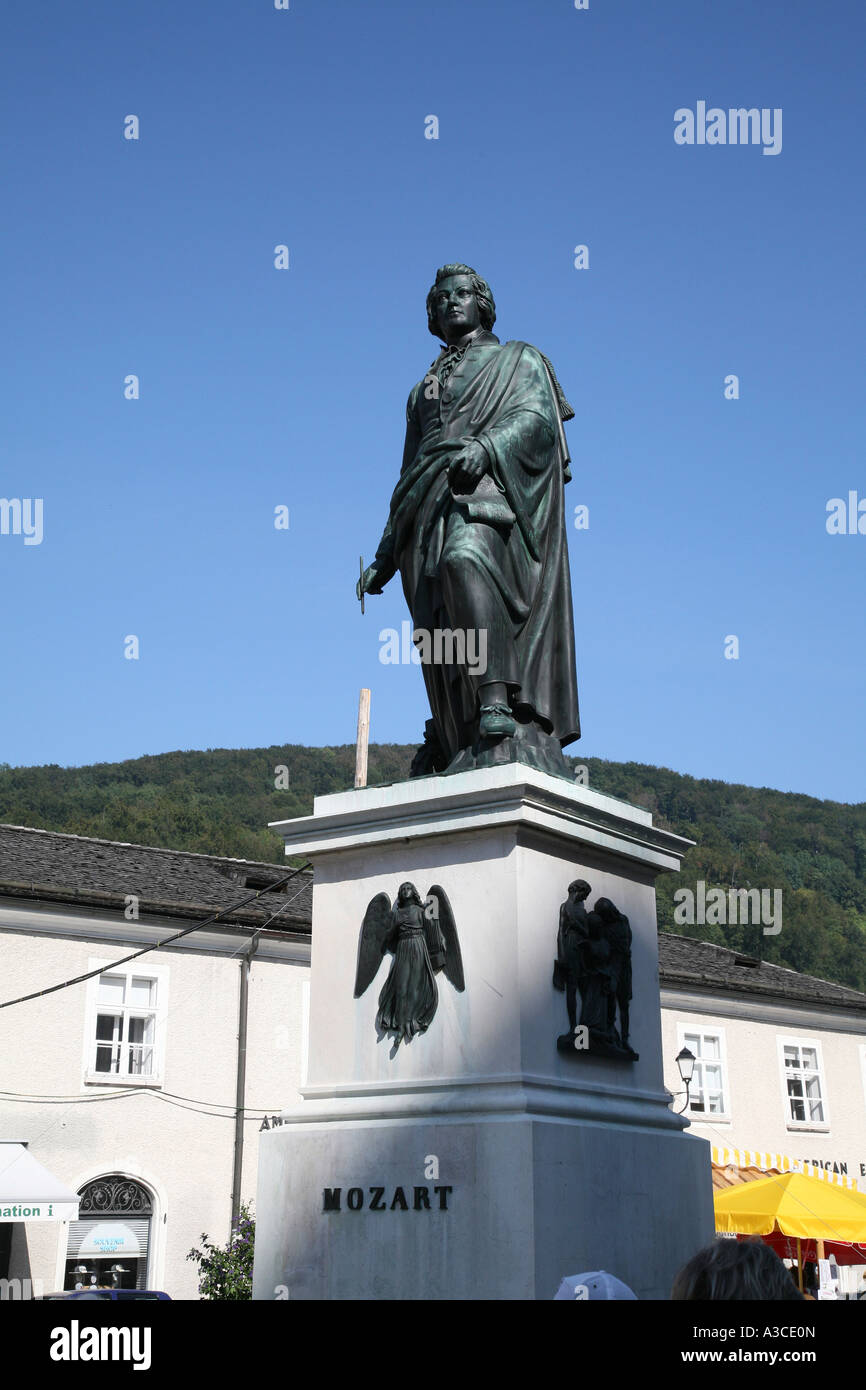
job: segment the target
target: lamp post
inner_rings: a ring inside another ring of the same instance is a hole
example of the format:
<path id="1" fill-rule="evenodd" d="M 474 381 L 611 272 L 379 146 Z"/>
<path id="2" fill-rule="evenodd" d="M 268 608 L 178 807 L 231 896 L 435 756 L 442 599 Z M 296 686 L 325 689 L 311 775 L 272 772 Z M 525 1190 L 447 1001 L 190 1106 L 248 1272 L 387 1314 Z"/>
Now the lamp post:
<path id="1" fill-rule="evenodd" d="M 696 1058 L 687 1047 L 683 1047 L 675 1059 L 681 1078 L 685 1085 L 685 1103 L 681 1111 L 676 1113 L 683 1113 L 689 1104 L 689 1090 L 693 1075 Z"/>

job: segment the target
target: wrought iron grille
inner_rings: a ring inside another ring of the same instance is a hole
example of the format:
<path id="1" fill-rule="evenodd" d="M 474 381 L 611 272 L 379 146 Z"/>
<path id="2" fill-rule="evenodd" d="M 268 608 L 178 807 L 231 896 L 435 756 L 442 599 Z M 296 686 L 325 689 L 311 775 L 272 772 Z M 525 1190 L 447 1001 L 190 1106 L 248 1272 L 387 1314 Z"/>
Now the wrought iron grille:
<path id="1" fill-rule="evenodd" d="M 152 1199 L 147 1190 L 135 1181 L 117 1175 L 97 1179 L 86 1185 L 80 1192 L 79 1216 L 106 1214 L 147 1216 L 152 1214 Z"/>

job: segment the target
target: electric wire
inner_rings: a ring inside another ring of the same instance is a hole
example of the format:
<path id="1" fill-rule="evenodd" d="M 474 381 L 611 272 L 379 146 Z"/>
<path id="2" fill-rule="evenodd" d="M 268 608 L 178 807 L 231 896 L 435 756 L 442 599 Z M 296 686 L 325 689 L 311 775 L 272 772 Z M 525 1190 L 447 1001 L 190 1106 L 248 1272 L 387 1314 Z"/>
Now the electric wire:
<path id="1" fill-rule="evenodd" d="M 146 946 L 105 966 L 90 971 L 42 990 L 0 1003 L 0 1009 L 27 1002 L 75 985 L 117 968 L 154 950 L 160 949 L 180 939 L 217 921 L 226 913 L 234 913 L 264 894 L 274 891 L 311 866 L 309 861 L 282 878 L 257 891 L 240 902 L 221 909 L 207 918 L 168 937 L 162 941 Z M 285 905 L 267 921 L 271 921 L 284 910 Z M 267 922 L 256 930 L 255 936 L 267 926 Z"/>
<path id="2" fill-rule="evenodd" d="M 234 913 L 266 893 L 274 892 L 311 867 L 310 861 L 305 861 L 302 865 L 235 904 L 223 908 L 197 923 L 174 934 L 163 941 L 151 944 L 120 959 L 46 989 L 0 1004 L 0 1009 L 47 995 L 115 969 L 120 965 L 156 949 L 168 945 L 193 932 L 211 924 L 226 914 Z M 65 1101 L 44 1100 L 32 1102 L 22 1097 L 17 1103 L 64 1104 L 66 1109 L 77 1103 L 90 1103 L 101 1100 L 122 1098 L 126 1096 L 144 1093 L 161 1096 L 160 1091 L 147 1087 L 126 1090 L 119 1090 L 103 1096 L 83 1097 L 72 1097 Z M 301 895 L 303 887 L 252 933 L 250 941 L 244 941 L 236 950 L 230 953 L 231 958 L 248 949 L 250 942 L 255 940 L 266 927 Z M 187 1098 L 192 1104 L 182 1105 L 177 1101 L 166 1101 L 197 1113 L 209 1113 L 217 1117 L 221 1117 L 217 1111 L 207 1111 L 196 1107 L 200 1105 L 225 1104 L 217 1102 L 199 1102 L 192 1098 Z M 56 1118 L 38 1134 L 32 1142 L 36 1143 L 60 1121 Z M 234 1119 L 237 1114 L 237 1107 L 232 1105 L 226 1118 Z M 259 1118 L 256 1114 L 247 1117 L 244 1110 L 245 1120 Z M 178 1007 L 181 1001 L 175 1001 L 171 1011 Z M 260 1118 L 275 1112 L 267 1110 Z"/>

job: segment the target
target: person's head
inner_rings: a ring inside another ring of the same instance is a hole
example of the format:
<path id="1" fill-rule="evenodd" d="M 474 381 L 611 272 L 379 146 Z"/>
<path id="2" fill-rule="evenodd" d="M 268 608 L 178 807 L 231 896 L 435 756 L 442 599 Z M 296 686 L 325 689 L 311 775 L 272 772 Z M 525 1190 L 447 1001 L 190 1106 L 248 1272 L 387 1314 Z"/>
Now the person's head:
<path id="1" fill-rule="evenodd" d="M 606 898 L 600 898 L 596 901 L 594 910 L 602 919 L 604 922 L 609 923 L 618 920 L 620 914 L 612 901 Z"/>
<path id="2" fill-rule="evenodd" d="M 584 901 L 588 896 L 591 890 L 589 883 L 582 879 L 578 879 L 569 884 L 568 889 L 569 896 L 576 897 L 578 901 Z"/>
<path id="3" fill-rule="evenodd" d="M 461 263 L 451 263 L 438 268 L 434 284 L 427 295 L 426 305 L 429 331 L 435 336 L 451 343 L 480 326 L 489 331 L 496 320 L 495 303 L 489 285 L 470 267 Z"/>
<path id="4" fill-rule="evenodd" d="M 677 1301 L 708 1301 L 712 1300 L 743 1301 L 755 1300 L 774 1301 L 802 1300 L 802 1295 L 793 1284 L 781 1259 L 762 1241 L 740 1241 L 728 1238 L 717 1238 L 713 1243 L 698 1251 L 678 1273 L 673 1284 L 671 1299 Z"/>

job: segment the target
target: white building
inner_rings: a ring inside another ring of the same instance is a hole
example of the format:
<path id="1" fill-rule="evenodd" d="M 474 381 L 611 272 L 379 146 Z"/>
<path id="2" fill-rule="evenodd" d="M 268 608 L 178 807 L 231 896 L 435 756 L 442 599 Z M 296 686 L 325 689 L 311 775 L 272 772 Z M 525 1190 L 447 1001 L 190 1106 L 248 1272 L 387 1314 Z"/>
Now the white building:
<path id="1" fill-rule="evenodd" d="M 697 1058 L 687 1112 L 697 1133 L 711 1142 L 720 1165 L 732 1161 L 734 1152 L 747 1153 L 752 1167 L 757 1156 L 790 1156 L 794 1161 L 830 1174 L 866 1193 L 866 994 L 767 963 L 706 943 L 664 933 L 659 937 L 665 1079 L 670 1091 L 684 1092 L 675 1059 L 684 1046 Z M 675 1108 L 682 1109 L 686 1097 L 681 1096 Z"/>
<path id="2" fill-rule="evenodd" d="M 103 1280 L 112 1264 L 123 1264 L 125 1285 L 166 1290 L 174 1298 L 197 1297 L 197 1268 L 184 1258 L 205 1232 L 220 1245 L 229 1237 L 233 1208 L 255 1196 L 259 1130 L 280 1110 L 297 1102 L 306 1067 L 311 888 L 308 872 L 238 911 L 232 906 L 280 879 L 287 868 L 0 825 L 0 1004 L 111 965 L 107 973 L 0 1011 L 0 1169 L 22 1150 L 81 1201 L 77 1220 L 5 1218 L 0 1170 L 0 1278 L 40 1281 L 45 1292 L 74 1285 L 76 1265 Z M 780 1169 L 799 1164 L 866 1192 L 866 995 L 684 937 L 659 935 L 665 1079 L 679 1111 L 686 1101 L 675 1058 L 684 1046 L 697 1058 L 687 1111 L 697 1133 L 711 1141 L 718 1166 Z M 154 946 L 219 910 L 221 920 L 121 965 L 121 959 L 142 946 Z"/>
<path id="3" fill-rule="evenodd" d="M 659 938 L 665 1084 L 677 1095 L 675 1108 L 684 1110 L 686 1098 L 675 1057 L 685 1046 L 696 1059 L 686 1111 L 696 1132 L 712 1144 L 714 1165 L 734 1179 L 739 1169 L 785 1172 L 797 1170 L 866 1192 L 866 994 L 747 957 L 715 945 L 664 933 Z M 840 1269 L 842 1291 L 862 1289 L 866 1263 Z"/>
<path id="4" fill-rule="evenodd" d="M 74 1286 L 77 1264 L 106 1283 L 111 1264 L 123 1265 L 122 1286 L 165 1290 L 174 1298 L 197 1298 L 197 1266 L 184 1258 L 204 1233 L 221 1245 L 229 1236 L 233 1203 L 255 1197 L 258 1137 L 263 1118 L 296 1101 L 303 1070 L 309 963 L 310 880 L 306 873 L 236 912 L 230 908 L 290 871 L 286 868 L 5 826 L 0 831 L 0 1004 L 116 963 L 116 969 L 0 1011 L 0 1157 L 9 1176 L 24 1174 L 29 1157 L 81 1198 L 78 1221 L 14 1219 L 26 1206 L 3 1206 L 3 1175 L 0 1171 L 0 1278 L 29 1280 L 45 1292 Z M 142 946 L 153 946 L 223 908 L 220 921 L 121 965 L 121 959 Z M 247 994 L 245 1068 L 241 1013 Z M 258 929 L 279 910 L 270 928 Z"/>

